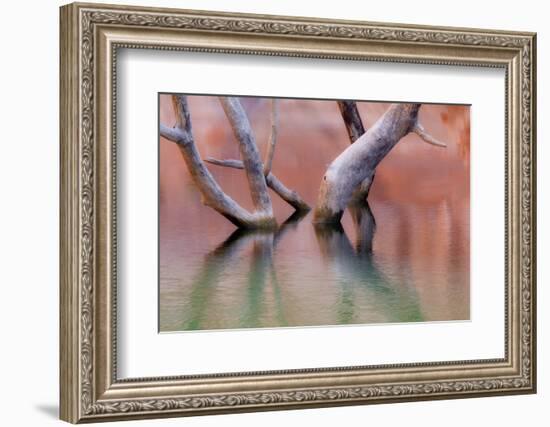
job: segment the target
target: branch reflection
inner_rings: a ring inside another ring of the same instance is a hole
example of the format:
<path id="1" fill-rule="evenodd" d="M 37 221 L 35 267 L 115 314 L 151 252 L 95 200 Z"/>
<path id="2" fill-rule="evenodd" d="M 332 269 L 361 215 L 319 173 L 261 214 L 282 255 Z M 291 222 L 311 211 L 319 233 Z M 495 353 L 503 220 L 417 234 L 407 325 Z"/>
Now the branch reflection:
<path id="1" fill-rule="evenodd" d="M 183 325 L 183 330 L 196 330 L 201 329 L 201 324 L 207 308 L 216 291 L 216 286 L 224 272 L 228 271 L 242 252 L 251 245 L 250 271 L 248 275 L 247 295 L 239 322 L 241 328 L 258 327 L 263 310 L 263 298 L 266 286 L 266 282 L 269 278 L 275 297 L 275 309 L 279 324 L 284 327 L 287 323 L 283 312 L 281 293 L 276 271 L 273 265 L 273 255 L 276 247 L 287 233 L 293 231 L 309 212 L 295 211 L 276 231 L 236 229 L 228 238 L 212 251 L 205 256 L 201 270 L 193 281 L 189 307 Z"/>
<path id="2" fill-rule="evenodd" d="M 373 252 L 373 243 L 376 227 L 376 221 L 367 201 L 360 201 L 348 206 L 354 227 L 356 240 L 353 246 L 341 224 L 327 225 L 315 225 L 315 232 L 321 253 L 325 261 L 331 268 L 335 275 L 335 280 L 339 283 L 340 297 L 337 303 L 338 323 L 356 323 L 356 306 L 355 302 L 359 291 L 376 306 L 378 312 L 383 312 L 386 318 L 379 321 L 396 322 L 407 322 L 423 320 L 418 297 L 414 292 L 386 276 L 375 260 Z"/>
<path id="3" fill-rule="evenodd" d="M 275 317 L 277 326 L 294 325 L 293 318 L 287 319 L 289 301 L 284 300 L 274 261 L 277 248 L 288 234 L 295 232 L 307 213 L 294 212 L 276 231 L 237 229 L 221 244 L 205 256 L 201 269 L 193 281 L 189 303 L 185 308 L 182 330 L 217 329 L 211 324 L 212 318 L 208 318 L 208 309 L 215 305 L 213 299 L 220 299 L 221 285 L 225 275 L 233 275 L 237 264 L 242 265 L 243 257 L 248 257 L 245 268 L 244 293 L 238 305 L 231 308 L 237 321 L 234 325 L 239 328 L 256 328 L 269 323 L 269 316 Z M 323 262 L 334 276 L 334 288 L 329 292 L 337 292 L 333 308 L 335 324 L 346 324 L 357 323 L 364 317 L 365 303 L 369 307 L 376 307 L 372 313 L 377 322 L 407 322 L 423 320 L 419 302 L 415 291 L 386 275 L 377 261 L 372 247 L 377 225 L 367 201 L 348 206 L 355 233 L 355 240 L 353 245 L 341 224 L 314 226 L 315 236 Z M 357 298 L 362 298 L 363 303 L 358 303 Z M 322 287 L 317 292 L 326 292 Z"/>

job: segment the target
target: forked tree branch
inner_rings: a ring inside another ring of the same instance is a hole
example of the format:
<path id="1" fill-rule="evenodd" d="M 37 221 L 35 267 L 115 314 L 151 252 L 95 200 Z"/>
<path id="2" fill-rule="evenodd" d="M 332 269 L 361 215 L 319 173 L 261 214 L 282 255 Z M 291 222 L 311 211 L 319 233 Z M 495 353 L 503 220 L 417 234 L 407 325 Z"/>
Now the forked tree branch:
<path id="1" fill-rule="evenodd" d="M 190 115 L 186 97 L 181 95 L 172 95 L 172 101 L 176 115 L 176 126 L 171 128 L 163 124 L 160 125 L 160 135 L 169 140 L 176 143 L 189 171 L 193 181 L 201 194 L 204 203 L 217 211 L 238 227 L 243 228 L 269 228 L 275 226 L 275 220 L 271 212 L 262 211 L 251 213 L 243 208 L 222 190 L 203 162 L 198 152 L 193 138 Z"/>
<path id="2" fill-rule="evenodd" d="M 220 102 L 230 123 L 234 134 L 238 142 L 240 151 L 250 190 L 252 201 L 256 211 L 262 212 L 267 216 L 273 216 L 272 204 L 268 192 L 261 159 L 256 145 L 255 140 L 247 115 L 238 98 L 232 97 L 219 97 Z"/>
<path id="3" fill-rule="evenodd" d="M 364 182 L 373 176 L 376 168 L 380 162 L 399 141 L 410 132 L 420 133 L 423 140 L 431 144 L 440 146 L 444 145 L 426 133 L 418 123 L 418 112 L 421 104 L 392 104 L 380 119 L 366 132 L 358 139 L 341 153 L 329 166 L 323 178 L 320 189 L 314 219 L 315 223 L 339 223 L 345 208 L 352 199 L 354 191 Z"/>
<path id="4" fill-rule="evenodd" d="M 299 211 L 307 212 L 312 208 L 302 199 L 296 191 L 288 189 L 271 171 L 265 178 L 268 186 L 285 201 Z M 238 169 L 244 169 L 244 165 L 242 161 L 233 159 L 227 159 L 221 160 L 209 157 L 205 159 L 205 161 L 214 165 Z"/>
<path id="5" fill-rule="evenodd" d="M 162 136 L 176 143 L 185 162 L 192 178 L 200 193 L 204 204 L 216 210 L 237 226 L 246 228 L 251 227 L 255 221 L 253 216 L 236 202 L 229 196 L 225 194 L 203 163 L 194 143 L 191 136 L 181 129 L 175 128 L 170 128 L 161 124 L 160 132 Z"/>
<path id="6" fill-rule="evenodd" d="M 365 130 L 356 102 L 348 100 L 340 100 L 342 101 L 337 101 L 337 103 L 349 136 L 350 142 L 352 144 L 364 134 Z M 369 193 L 374 177 L 374 173 L 365 179 L 354 191 L 352 197 L 352 201 L 357 202 L 365 201 Z"/>

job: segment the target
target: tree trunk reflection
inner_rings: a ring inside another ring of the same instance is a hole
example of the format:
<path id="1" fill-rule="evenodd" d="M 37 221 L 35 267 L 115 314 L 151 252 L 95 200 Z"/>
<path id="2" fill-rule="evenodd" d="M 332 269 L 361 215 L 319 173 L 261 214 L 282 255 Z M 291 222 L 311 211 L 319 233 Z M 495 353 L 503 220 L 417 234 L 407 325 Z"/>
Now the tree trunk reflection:
<path id="1" fill-rule="evenodd" d="M 339 323 L 354 323 L 355 319 L 354 306 L 353 302 L 356 296 L 357 290 L 362 290 L 366 297 L 374 300 L 379 307 L 386 307 L 386 320 L 391 322 L 418 321 L 424 320 L 416 294 L 409 289 L 399 285 L 385 275 L 374 260 L 373 245 L 376 223 L 368 202 L 364 201 L 348 206 L 354 224 L 356 235 L 355 246 L 351 243 L 344 229 L 340 223 L 327 225 L 316 225 L 315 231 L 321 253 L 326 262 L 330 264 L 335 274 L 335 280 L 339 281 L 340 293 L 339 305 L 337 309 L 339 316 Z"/>
<path id="2" fill-rule="evenodd" d="M 264 230 L 237 229 L 223 242 L 205 257 L 201 270 L 193 282 L 190 300 L 190 308 L 183 325 L 183 330 L 194 330 L 201 329 L 201 322 L 209 303 L 216 291 L 216 285 L 219 281 L 222 274 L 229 270 L 234 260 L 252 243 L 252 249 L 250 263 L 250 270 L 248 275 L 247 296 L 241 311 L 240 326 L 244 328 L 257 326 L 262 312 L 263 295 L 265 291 L 267 278 L 269 278 L 275 295 L 277 316 L 282 327 L 286 324 L 282 307 L 280 288 L 277 279 L 276 271 L 273 265 L 273 256 L 276 246 L 288 232 L 295 230 L 298 224 L 308 213 L 303 211 L 295 211 L 275 232 Z"/>

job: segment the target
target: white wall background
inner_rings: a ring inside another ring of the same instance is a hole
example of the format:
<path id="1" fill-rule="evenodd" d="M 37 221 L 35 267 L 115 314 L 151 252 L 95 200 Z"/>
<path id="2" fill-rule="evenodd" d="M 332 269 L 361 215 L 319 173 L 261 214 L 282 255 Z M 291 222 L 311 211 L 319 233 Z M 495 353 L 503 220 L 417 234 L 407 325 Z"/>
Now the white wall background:
<path id="1" fill-rule="evenodd" d="M 2 9 L 1 39 L 2 57 L 0 84 L 0 261 L 0 316 L 1 324 L 0 379 L 1 425 L 45 426 L 62 424 L 57 419 L 58 385 L 58 97 L 58 8 L 62 3 L 56 0 L 5 2 Z M 534 0 L 482 2 L 478 0 L 463 0 L 459 2 L 393 0 L 384 2 L 280 0 L 263 1 L 243 0 L 161 0 L 132 0 L 133 4 L 214 10 L 303 16 L 534 31 L 538 31 L 538 162 L 539 166 L 538 239 L 539 262 L 538 283 L 539 318 L 538 323 L 539 395 L 502 397 L 293 411 L 272 412 L 153 421 L 128 422 L 123 425 L 251 426 L 308 425 L 397 425 L 401 422 L 414 426 L 515 425 L 546 426 L 550 401 L 550 380 L 549 371 L 550 337 L 546 336 L 550 318 L 549 265 L 544 260 L 550 256 L 549 226 L 550 194 L 546 189 L 550 180 L 550 150 L 545 143 L 550 137 L 550 125 L 541 119 L 550 115 L 549 87 L 547 77 L 550 73 L 550 34 L 544 2 Z"/>

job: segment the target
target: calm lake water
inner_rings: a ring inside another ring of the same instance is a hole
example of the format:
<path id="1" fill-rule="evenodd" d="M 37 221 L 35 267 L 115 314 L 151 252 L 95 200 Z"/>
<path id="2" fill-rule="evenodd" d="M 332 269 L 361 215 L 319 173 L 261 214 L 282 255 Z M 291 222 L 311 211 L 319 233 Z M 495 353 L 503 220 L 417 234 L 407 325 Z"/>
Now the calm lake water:
<path id="1" fill-rule="evenodd" d="M 317 228 L 311 223 L 312 213 L 303 217 L 292 216 L 293 210 L 272 193 L 273 204 L 280 227 L 276 232 L 241 232 L 216 212 L 204 206 L 176 147 L 162 138 L 160 145 L 160 331 L 169 331 L 434 321 L 470 319 L 469 133 L 469 107 L 425 105 L 421 107 L 420 120 L 431 133 L 448 144 L 446 150 L 422 143 L 414 134 L 404 138 L 379 166 L 367 204 L 347 209 L 341 227 Z M 327 165 L 350 143 L 334 102 L 286 100 L 280 102 L 280 131 L 273 171 L 287 186 L 298 191 L 307 202 L 314 206 L 320 181 Z M 196 143 L 203 157 L 238 158 L 238 149 L 217 99 L 209 97 L 189 97 Z M 223 189 L 245 207 L 251 206 L 243 171 L 208 166 Z M 269 103 L 259 99 L 243 100 L 254 129 L 260 150 L 264 149 L 269 130 Z M 382 103 L 361 103 L 360 110 L 366 126 L 370 126 L 388 107 Z M 162 96 L 160 108 L 161 122 L 172 125 L 174 119 L 168 98 Z"/>

